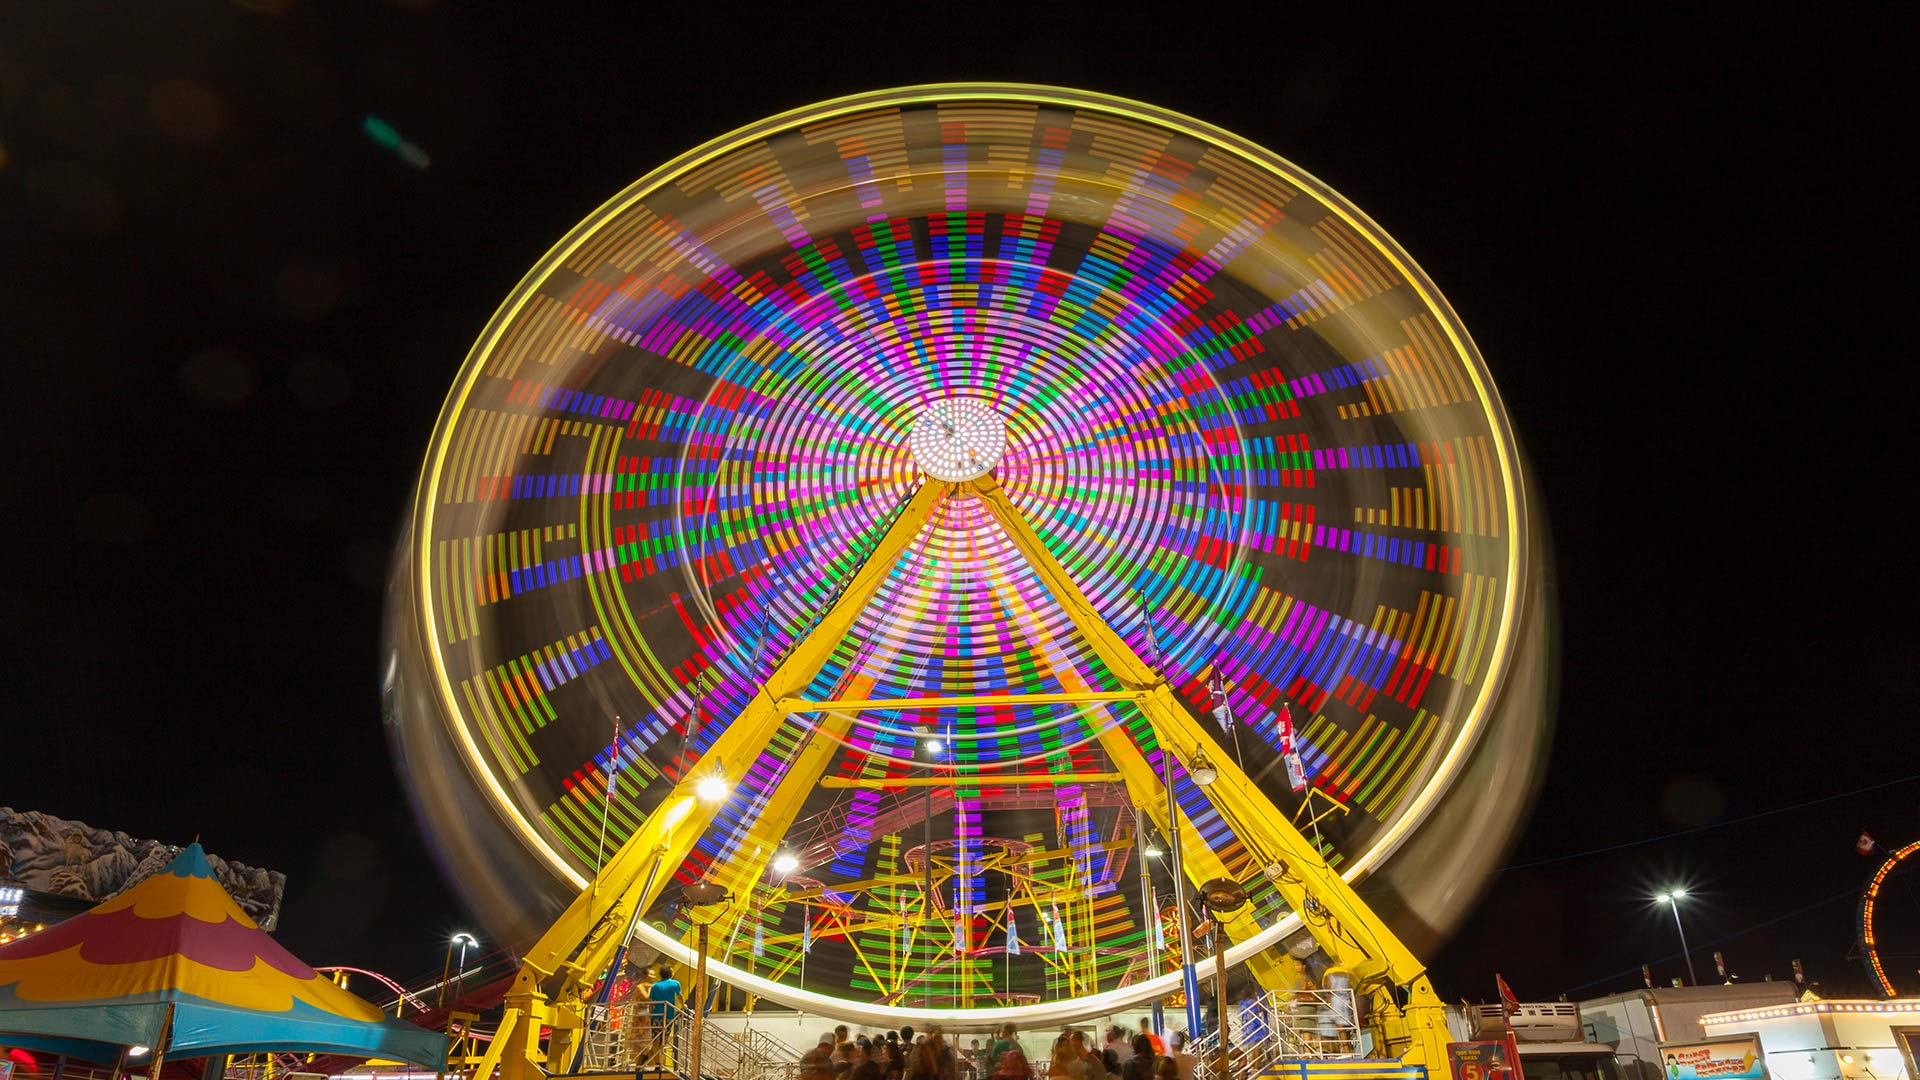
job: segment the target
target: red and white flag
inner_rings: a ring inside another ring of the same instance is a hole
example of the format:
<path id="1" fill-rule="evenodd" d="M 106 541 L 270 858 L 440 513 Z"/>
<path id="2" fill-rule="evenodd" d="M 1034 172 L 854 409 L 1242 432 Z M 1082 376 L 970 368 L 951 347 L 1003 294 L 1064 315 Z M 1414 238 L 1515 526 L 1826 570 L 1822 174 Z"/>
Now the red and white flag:
<path id="1" fill-rule="evenodd" d="M 1875 840 L 1868 833 L 1863 830 L 1856 842 L 1856 852 L 1861 855 L 1870 855 L 1877 845 Z"/>
<path id="2" fill-rule="evenodd" d="M 1517 1014 L 1519 1010 L 1519 1002 L 1511 989 L 1500 974 L 1496 974 L 1496 982 L 1504 1014 L 1510 1016 Z"/>
<path id="3" fill-rule="evenodd" d="M 1295 793 L 1300 793 L 1306 789 L 1308 782 L 1302 759 L 1298 749 L 1294 727 L 1289 706 L 1283 701 L 1278 723 L 1282 753 L 1286 766 L 1291 789 Z"/>
<path id="4" fill-rule="evenodd" d="M 1505 1025 L 1505 1037 L 1504 1042 L 1507 1059 L 1508 1075 L 1516 1080 L 1520 1080 L 1524 1075 L 1516 1038 L 1511 1023 L 1511 1018 L 1520 1011 L 1519 1001 L 1501 975 L 1496 973 L 1496 983 L 1503 1012 L 1503 1021 Z"/>

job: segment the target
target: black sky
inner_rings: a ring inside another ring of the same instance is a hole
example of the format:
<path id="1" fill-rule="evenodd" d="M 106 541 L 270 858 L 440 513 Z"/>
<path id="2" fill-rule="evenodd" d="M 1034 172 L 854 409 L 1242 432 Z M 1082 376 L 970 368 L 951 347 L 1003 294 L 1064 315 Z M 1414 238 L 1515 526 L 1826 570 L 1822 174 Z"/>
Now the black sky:
<path id="1" fill-rule="evenodd" d="M 1166 105 L 1253 138 L 1316 174 L 1364 208 L 1422 262 L 1476 335 L 1536 466 L 1558 548 L 1563 701 L 1551 772 L 1523 841 L 1508 870 L 1453 943 L 1431 958 L 1443 995 L 1486 997 L 1496 968 L 1526 997 L 1631 987 L 1649 959 L 1662 979 L 1680 971 L 1669 918 L 1644 897 L 1676 881 L 1698 891 L 1688 928 L 1703 966 L 1714 938 L 1742 976 L 1783 975 L 1794 956 L 1833 991 L 1862 989 L 1847 898 L 1869 868 L 1850 848 L 1862 826 L 1890 845 L 1920 837 L 1920 634 L 1913 622 L 1913 95 L 1904 78 L 1913 16 L 1857 9 L 1572 15 L 1554 5 L 1426 10 L 1265 4 L 1242 14 L 1196 5 L 1011 8 L 899 5 L 839 19 L 711 5 L 474 5 L 251 0 L 247 3 L 0 4 L 0 321 L 13 466 L 0 472 L 9 573 L 7 683 L 0 719 L 0 801 L 211 850 L 289 873 L 282 940 L 313 963 L 360 963 L 406 979 L 437 968 L 446 932 L 469 923 L 436 875 L 393 772 L 379 723 L 375 670 L 385 558 L 441 399 L 474 336 L 522 273 L 569 227 L 623 185 L 681 150 L 773 112 L 853 91 L 920 82 L 997 79 L 1082 86 Z M 418 169 L 363 134 L 365 116 L 381 116 L 431 159 Z M 1748 822 L 1746 816 L 1894 780 L 1889 786 Z M 1714 827 L 1599 855 L 1559 857 L 1703 826 Z M 1920 902 L 1893 917 L 1920 944 Z"/>

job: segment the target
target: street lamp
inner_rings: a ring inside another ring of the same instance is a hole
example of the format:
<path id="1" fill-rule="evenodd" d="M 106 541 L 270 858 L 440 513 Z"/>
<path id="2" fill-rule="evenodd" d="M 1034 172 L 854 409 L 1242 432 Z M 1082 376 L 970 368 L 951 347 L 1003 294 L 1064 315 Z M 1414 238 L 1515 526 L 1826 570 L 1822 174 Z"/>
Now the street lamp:
<path id="1" fill-rule="evenodd" d="M 458 973 L 454 977 L 456 982 L 463 978 L 466 955 L 469 947 L 478 947 L 479 941 L 472 935 L 463 931 L 452 935 L 447 946 L 436 1006 L 444 1006 L 446 1000 L 449 970 L 451 966 L 453 948 L 457 945 L 460 951 Z"/>
<path id="2" fill-rule="evenodd" d="M 1683 889 L 1675 889 L 1657 894 L 1654 901 L 1667 903 L 1672 911 L 1685 959 L 1690 981 L 1693 985 L 1699 985 L 1690 951 L 1688 947 L 1681 919 L 1678 910 L 1678 901 L 1687 897 L 1688 893 Z"/>

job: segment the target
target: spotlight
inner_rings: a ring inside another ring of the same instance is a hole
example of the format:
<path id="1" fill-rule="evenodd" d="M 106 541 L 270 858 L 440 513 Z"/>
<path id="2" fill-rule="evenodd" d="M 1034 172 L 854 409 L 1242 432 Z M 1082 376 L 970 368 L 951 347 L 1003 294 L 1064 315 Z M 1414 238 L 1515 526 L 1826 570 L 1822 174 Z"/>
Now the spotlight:
<path id="1" fill-rule="evenodd" d="M 945 747 L 943 741 L 937 738 L 927 739 L 924 745 L 928 753 L 934 755 L 939 755 L 944 751 Z"/>
<path id="2" fill-rule="evenodd" d="M 1196 752 L 1188 770 L 1191 777 L 1196 784 L 1203 787 L 1209 786 L 1217 780 L 1218 775 L 1216 770 L 1201 753 Z"/>
<path id="3" fill-rule="evenodd" d="M 730 792 L 730 787 L 724 775 L 717 772 L 700 780 L 696 788 L 696 794 L 702 801 L 717 802 L 725 799 Z"/>
<path id="4" fill-rule="evenodd" d="M 1155 858 L 1163 856 L 1166 852 L 1156 847 L 1148 847 L 1144 853 L 1147 858 Z"/>
<path id="5" fill-rule="evenodd" d="M 129 1047 L 128 1056 L 132 1058 L 142 1057 L 150 1053 L 150 1048 L 142 1045 L 134 1045 Z"/>
<path id="6" fill-rule="evenodd" d="M 782 853 L 776 857 L 772 864 L 775 871 L 783 875 L 791 873 L 799 868 L 800 862 L 796 856 L 790 853 Z"/>

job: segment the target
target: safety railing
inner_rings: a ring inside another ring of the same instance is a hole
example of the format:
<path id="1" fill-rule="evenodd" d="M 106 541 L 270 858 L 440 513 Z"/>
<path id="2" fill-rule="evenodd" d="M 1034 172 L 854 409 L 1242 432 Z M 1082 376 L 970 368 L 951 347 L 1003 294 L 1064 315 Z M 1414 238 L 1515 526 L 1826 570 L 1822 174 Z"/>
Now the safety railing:
<path id="1" fill-rule="evenodd" d="M 590 1005 L 581 1071 L 652 1073 L 667 1072 L 691 1080 L 694 1030 L 692 1013 L 682 1008 L 671 1022 L 656 1023 L 649 1002 Z M 709 1023 L 701 1026 L 699 1071 L 703 1077 L 727 1080 L 788 1080 L 797 1073 L 790 1049 L 763 1033 L 751 1030 L 735 1031 Z"/>

